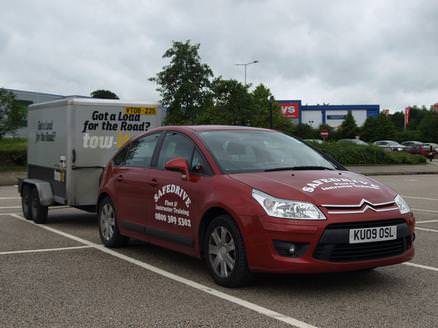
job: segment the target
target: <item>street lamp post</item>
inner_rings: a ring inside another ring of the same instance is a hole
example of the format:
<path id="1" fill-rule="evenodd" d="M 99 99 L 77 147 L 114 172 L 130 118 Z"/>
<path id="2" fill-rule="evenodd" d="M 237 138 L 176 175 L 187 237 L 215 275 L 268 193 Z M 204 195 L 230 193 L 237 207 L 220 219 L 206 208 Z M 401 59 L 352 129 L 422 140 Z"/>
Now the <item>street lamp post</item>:
<path id="1" fill-rule="evenodd" d="M 273 107 L 274 97 L 272 96 L 270 96 L 269 100 L 269 104 L 270 118 L 269 116 L 270 120 L 270 129 L 274 128 L 273 127 Z"/>
<path id="2" fill-rule="evenodd" d="M 256 60 L 246 63 L 244 63 L 234 64 L 238 66 L 243 66 L 244 68 L 244 85 L 247 86 L 247 66 L 253 64 L 255 64 L 259 62 L 260 61 Z"/>

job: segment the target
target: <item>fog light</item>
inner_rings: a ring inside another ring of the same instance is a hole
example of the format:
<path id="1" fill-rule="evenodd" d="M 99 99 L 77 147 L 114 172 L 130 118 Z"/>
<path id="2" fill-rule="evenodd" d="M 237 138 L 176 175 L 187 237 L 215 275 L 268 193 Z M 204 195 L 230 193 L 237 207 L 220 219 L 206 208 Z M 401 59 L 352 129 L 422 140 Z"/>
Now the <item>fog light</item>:
<path id="1" fill-rule="evenodd" d="M 285 241 L 274 240 L 273 243 L 278 255 L 293 258 L 297 258 L 303 256 L 306 251 L 308 248 L 309 244 L 307 243 L 301 243 Z"/>
<path id="2" fill-rule="evenodd" d="M 295 256 L 295 249 L 296 251 L 295 246 L 294 244 L 291 244 L 288 251 L 289 255 L 294 256 Z"/>

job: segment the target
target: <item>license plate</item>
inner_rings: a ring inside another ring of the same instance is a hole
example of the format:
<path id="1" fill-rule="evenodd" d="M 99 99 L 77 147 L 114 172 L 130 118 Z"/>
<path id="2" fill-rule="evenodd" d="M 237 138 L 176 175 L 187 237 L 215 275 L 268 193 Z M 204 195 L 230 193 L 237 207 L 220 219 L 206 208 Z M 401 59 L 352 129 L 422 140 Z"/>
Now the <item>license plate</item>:
<path id="1" fill-rule="evenodd" d="M 382 241 L 393 240 L 397 239 L 397 226 L 385 226 L 381 227 L 364 228 L 356 229 L 349 229 L 349 243 L 351 244 L 360 243 L 364 243 Z"/>

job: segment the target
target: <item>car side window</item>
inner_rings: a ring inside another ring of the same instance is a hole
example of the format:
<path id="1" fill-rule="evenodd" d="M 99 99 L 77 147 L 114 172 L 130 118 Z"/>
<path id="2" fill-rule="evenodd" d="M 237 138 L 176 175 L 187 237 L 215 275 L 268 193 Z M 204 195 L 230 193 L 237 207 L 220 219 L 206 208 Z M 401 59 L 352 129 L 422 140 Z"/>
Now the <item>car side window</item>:
<path id="1" fill-rule="evenodd" d="M 143 167 L 147 168 L 151 167 L 151 163 L 155 148 L 160 135 L 161 134 L 156 133 L 136 140 L 131 143 L 127 148 L 125 157 L 124 162 L 122 165 L 130 167 Z"/>
<path id="2" fill-rule="evenodd" d="M 170 132 L 166 134 L 163 142 L 158 159 L 158 163 L 157 167 L 160 169 L 164 169 L 167 162 L 178 157 L 185 158 L 189 164 L 192 158 L 193 151 L 195 146 L 192 140 L 185 136 L 179 133 L 174 132 Z"/>
<path id="3" fill-rule="evenodd" d="M 213 174 L 210 167 L 198 149 L 195 149 L 191 163 L 190 167 L 192 172 L 196 174 L 209 175 Z"/>

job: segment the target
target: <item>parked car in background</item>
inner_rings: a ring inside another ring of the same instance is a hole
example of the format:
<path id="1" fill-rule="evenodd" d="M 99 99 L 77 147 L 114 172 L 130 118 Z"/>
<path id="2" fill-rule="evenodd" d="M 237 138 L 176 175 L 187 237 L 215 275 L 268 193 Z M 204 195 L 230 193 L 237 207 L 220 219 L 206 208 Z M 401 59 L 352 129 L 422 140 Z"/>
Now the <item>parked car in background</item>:
<path id="1" fill-rule="evenodd" d="M 402 151 L 407 147 L 395 141 L 389 140 L 381 140 L 379 141 L 375 141 L 373 144 L 378 146 L 388 151 Z"/>
<path id="2" fill-rule="evenodd" d="M 438 144 L 434 143 L 424 143 L 423 146 L 426 150 L 429 150 L 431 146 L 433 150 L 436 155 L 438 152 Z"/>
<path id="3" fill-rule="evenodd" d="M 317 143 L 318 144 L 323 144 L 324 141 L 320 139 L 304 139 L 305 142 Z"/>
<path id="4" fill-rule="evenodd" d="M 353 138 L 349 139 L 345 138 L 347 139 L 341 139 L 336 142 L 339 143 L 349 143 L 359 145 L 363 145 L 367 146 L 368 144 L 364 141 L 360 139 L 357 139 Z"/>
<path id="5" fill-rule="evenodd" d="M 422 142 L 416 141 L 404 141 L 406 142 L 402 142 L 402 145 L 406 146 L 405 151 L 406 151 L 412 154 L 417 154 L 422 155 L 427 157 L 427 152 L 424 147 Z"/>

